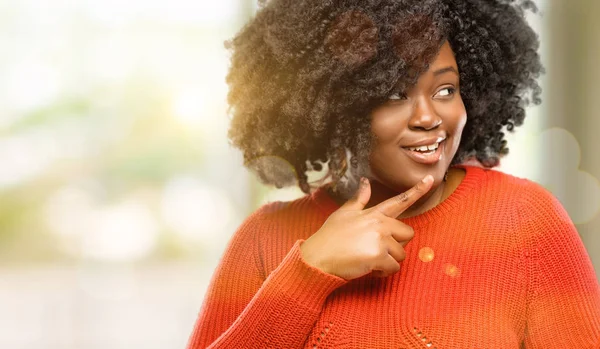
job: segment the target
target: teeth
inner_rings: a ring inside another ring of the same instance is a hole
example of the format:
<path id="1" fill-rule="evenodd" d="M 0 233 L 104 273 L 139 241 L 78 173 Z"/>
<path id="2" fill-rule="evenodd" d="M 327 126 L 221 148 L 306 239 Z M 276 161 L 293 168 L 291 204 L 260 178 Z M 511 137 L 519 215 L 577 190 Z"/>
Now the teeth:
<path id="1" fill-rule="evenodd" d="M 439 142 L 431 145 L 420 146 L 418 147 L 408 147 L 407 149 L 414 151 L 421 151 L 425 152 L 429 150 L 429 151 L 437 149 L 439 145 Z"/>

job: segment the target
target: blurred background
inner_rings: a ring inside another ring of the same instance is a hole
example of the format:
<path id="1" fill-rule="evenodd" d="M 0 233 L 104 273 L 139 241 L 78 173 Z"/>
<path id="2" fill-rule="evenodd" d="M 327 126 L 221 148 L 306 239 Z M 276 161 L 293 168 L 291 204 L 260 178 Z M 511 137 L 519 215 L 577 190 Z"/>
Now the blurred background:
<path id="1" fill-rule="evenodd" d="M 254 0 L 131 0 L 127 1 L 55 0 L 0 0 L 0 348 L 38 349 L 113 348 L 184 348 L 212 273 L 230 237 L 242 220 L 260 205 L 273 200 L 288 200 L 301 196 L 299 189 L 272 190 L 258 183 L 242 166 L 241 154 L 228 146 L 226 105 L 228 54 L 222 43 L 234 35 L 257 8 Z M 600 272 L 600 156 L 597 142 L 600 129 L 600 21 L 600 2 L 595 0 L 539 0 L 542 16 L 529 16 L 542 41 L 541 53 L 548 73 L 543 78 L 543 105 L 529 109 L 526 124 L 508 137 L 511 153 L 498 169 L 542 184 L 557 196 L 575 223 L 596 268 Z"/>

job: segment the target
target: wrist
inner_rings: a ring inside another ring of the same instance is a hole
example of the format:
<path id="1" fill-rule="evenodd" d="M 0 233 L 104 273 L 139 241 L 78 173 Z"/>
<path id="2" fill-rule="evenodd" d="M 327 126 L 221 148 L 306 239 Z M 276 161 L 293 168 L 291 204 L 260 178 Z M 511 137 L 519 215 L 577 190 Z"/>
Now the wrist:
<path id="1" fill-rule="evenodd" d="M 307 240 L 300 244 L 300 256 L 303 261 L 310 266 L 320 270 L 320 271 L 325 272 L 327 273 L 321 265 L 316 257 L 311 251 L 310 246 L 310 242 Z"/>

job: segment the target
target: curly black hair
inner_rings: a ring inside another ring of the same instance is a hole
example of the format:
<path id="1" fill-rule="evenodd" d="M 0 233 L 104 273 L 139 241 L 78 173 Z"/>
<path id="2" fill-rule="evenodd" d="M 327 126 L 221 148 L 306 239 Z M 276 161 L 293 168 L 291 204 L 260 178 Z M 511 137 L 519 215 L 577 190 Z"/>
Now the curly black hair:
<path id="1" fill-rule="evenodd" d="M 405 91 L 416 83 L 420 74 L 426 70 L 444 42 L 448 41 L 454 52 L 460 73 L 461 91 L 467 114 L 467 120 L 458 150 L 451 164 L 460 163 L 473 156 L 486 167 L 498 166 L 501 156 L 508 153 L 502 128 L 512 131 L 523 123 L 525 116 L 524 108 L 531 103 L 540 104 L 541 89 L 537 81 L 543 70 L 538 53 L 539 39 L 524 17 L 527 11 L 538 12 L 532 0 L 272 0 L 263 4 L 256 14 L 227 45 L 231 53 L 231 66 L 227 77 L 229 112 L 232 116 L 229 137 L 232 145 L 242 150 L 245 165 L 256 172 L 263 182 L 280 187 L 297 184 L 303 192 L 309 193 L 314 186 L 307 178 L 311 170 L 320 171 L 327 165 L 327 176 L 338 188 L 339 193 L 351 193 L 356 188 L 357 178 L 367 174 L 371 145 L 370 112 L 394 93 Z"/>

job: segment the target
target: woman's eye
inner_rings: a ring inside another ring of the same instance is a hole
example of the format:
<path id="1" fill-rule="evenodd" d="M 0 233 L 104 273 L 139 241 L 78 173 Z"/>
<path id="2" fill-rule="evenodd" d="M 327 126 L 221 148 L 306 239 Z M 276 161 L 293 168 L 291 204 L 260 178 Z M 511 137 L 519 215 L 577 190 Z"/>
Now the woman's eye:
<path id="1" fill-rule="evenodd" d="M 449 96 L 454 94 L 456 90 L 454 89 L 456 88 L 448 87 L 439 91 L 437 95 L 443 97 Z"/>
<path id="2" fill-rule="evenodd" d="M 407 96 L 403 93 L 394 93 L 388 98 L 391 100 L 403 100 L 407 99 Z"/>

